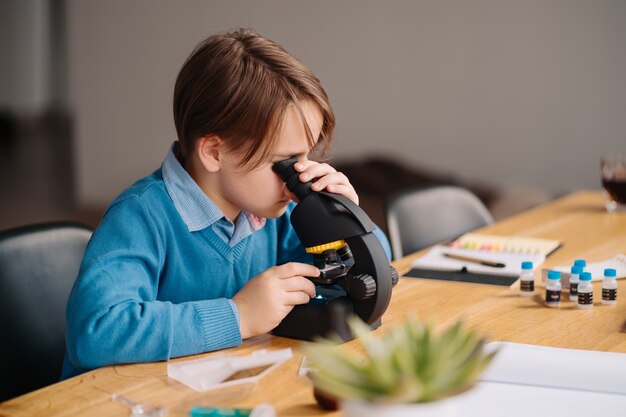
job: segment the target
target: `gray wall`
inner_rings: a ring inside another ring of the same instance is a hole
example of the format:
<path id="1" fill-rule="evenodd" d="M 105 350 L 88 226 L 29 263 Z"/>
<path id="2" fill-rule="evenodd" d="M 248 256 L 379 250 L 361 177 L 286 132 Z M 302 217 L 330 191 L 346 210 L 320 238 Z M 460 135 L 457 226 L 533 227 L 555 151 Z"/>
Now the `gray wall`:
<path id="1" fill-rule="evenodd" d="M 52 102 L 51 69 L 50 55 L 51 51 L 50 38 L 50 7 L 49 0 L 0 0 L 0 109 L 9 110 L 14 113 L 25 116 L 36 115 L 45 110 Z"/>
<path id="2" fill-rule="evenodd" d="M 270 0 L 249 2 L 237 1 L 97 1 L 69 0 L 67 7 L 69 30 L 69 94 L 76 117 L 76 163 L 79 199 L 86 204 L 105 204 L 126 186 L 159 166 L 175 134 L 170 109 L 173 86 L 178 69 L 198 41 L 213 33 L 247 25 L 280 43 L 313 69 L 325 85 L 339 119 L 334 154 L 336 158 L 356 158 L 368 154 L 389 154 L 403 161 L 500 185 L 527 184 L 556 192 L 598 187 L 598 157 L 602 152 L 626 149 L 626 2 L 622 0 L 548 0 L 304 1 Z"/>

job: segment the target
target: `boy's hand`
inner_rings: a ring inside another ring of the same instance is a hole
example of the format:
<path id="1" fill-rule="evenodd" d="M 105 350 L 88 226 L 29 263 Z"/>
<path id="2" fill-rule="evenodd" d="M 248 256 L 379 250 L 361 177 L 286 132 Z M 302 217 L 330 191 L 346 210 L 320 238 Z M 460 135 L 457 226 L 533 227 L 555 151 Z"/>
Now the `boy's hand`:
<path id="1" fill-rule="evenodd" d="M 337 171 L 331 166 L 325 163 L 320 163 L 309 160 L 298 162 L 293 166 L 295 170 L 300 173 L 299 177 L 300 181 L 305 182 L 315 179 L 311 187 L 313 191 L 320 191 L 325 189 L 329 192 L 342 195 L 351 200 L 358 205 L 359 201 L 358 195 L 348 179 L 343 173 Z"/>
<path id="2" fill-rule="evenodd" d="M 311 298 L 315 297 L 315 285 L 304 276 L 319 277 L 319 269 L 309 264 L 293 262 L 270 268 L 250 280 L 233 298 L 240 314 L 240 328 L 242 339 L 266 333 L 276 327 L 295 305 L 308 303 Z"/>

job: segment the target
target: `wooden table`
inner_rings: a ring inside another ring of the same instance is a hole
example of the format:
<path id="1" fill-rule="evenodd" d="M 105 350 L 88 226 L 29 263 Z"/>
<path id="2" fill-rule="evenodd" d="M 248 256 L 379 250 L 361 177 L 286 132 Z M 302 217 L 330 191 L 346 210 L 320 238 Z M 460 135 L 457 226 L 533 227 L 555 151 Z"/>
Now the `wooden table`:
<path id="1" fill-rule="evenodd" d="M 0 404 L 0 416 L 126 416 L 130 410 L 122 404 L 111 400 L 111 393 L 123 394 L 137 401 L 169 406 L 169 416 L 187 416 L 192 406 L 252 407 L 261 402 L 272 403 L 280 416 L 339 415 L 322 411 L 314 403 L 310 381 L 296 375 L 302 357 L 298 350 L 299 341 L 265 335 L 248 340 L 240 347 L 224 351 L 198 355 L 197 358 L 219 354 L 247 354 L 257 349 L 294 348 L 294 357 L 256 384 L 229 388 L 205 393 L 198 393 L 167 377 L 166 362 L 107 367 L 90 372 Z M 434 320 L 438 326 L 445 326 L 460 317 L 465 317 L 469 326 L 477 329 L 493 341 L 505 341 L 593 350 L 626 352 L 626 280 L 619 280 L 617 306 L 604 306 L 599 304 L 600 284 L 595 284 L 596 303 L 592 310 L 578 310 L 572 302 L 564 302 L 559 309 L 544 308 L 540 289 L 534 298 L 519 298 L 515 284 L 510 288 L 403 278 L 395 289 L 390 306 L 383 318 L 383 326 L 376 332 L 381 332 L 403 321 L 409 313 L 427 320 Z M 543 267 L 571 264 L 574 258 L 583 258 L 590 262 L 604 260 L 618 253 L 626 253 L 626 213 L 606 213 L 600 193 L 595 192 L 580 192 L 482 229 L 485 233 L 559 239 L 565 245 L 547 259 Z M 401 273 L 407 271 L 412 260 L 420 255 L 414 254 L 394 263 Z"/>

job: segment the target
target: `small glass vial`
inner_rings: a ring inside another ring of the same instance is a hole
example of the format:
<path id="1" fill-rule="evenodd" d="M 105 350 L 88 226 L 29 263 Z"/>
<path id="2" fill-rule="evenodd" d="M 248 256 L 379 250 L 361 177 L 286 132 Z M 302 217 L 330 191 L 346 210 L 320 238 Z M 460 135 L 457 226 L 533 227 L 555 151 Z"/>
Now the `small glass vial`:
<path id="1" fill-rule="evenodd" d="M 519 278 L 520 282 L 520 296 L 525 297 L 532 296 L 535 290 L 534 287 L 534 283 L 533 262 L 522 262 L 521 266 L 522 270 L 521 274 Z"/>
<path id="2" fill-rule="evenodd" d="M 561 295 L 561 291 L 560 272 L 558 271 L 550 270 L 548 273 L 548 279 L 546 285 L 546 295 L 545 302 L 548 307 L 557 307 L 560 305 Z"/>
<path id="3" fill-rule="evenodd" d="M 569 301 L 578 301 L 578 294 L 579 278 L 581 273 L 583 272 L 583 268 L 579 265 L 575 265 L 571 267 L 571 271 L 569 281 Z"/>
<path id="4" fill-rule="evenodd" d="M 604 269 L 604 278 L 602 284 L 602 304 L 608 305 L 612 305 L 616 304 L 617 296 L 616 270 L 611 268 Z"/>
<path id="5" fill-rule="evenodd" d="M 576 260 L 575 260 L 573 265 L 576 266 L 580 266 L 583 270 L 584 273 L 584 268 L 586 268 L 586 260 L 582 259 L 578 259 Z"/>
<path id="6" fill-rule="evenodd" d="M 591 273 L 587 272 L 583 272 L 580 276 L 580 281 L 578 287 L 578 303 L 577 305 L 579 309 L 591 309 L 593 306 L 593 287 L 591 282 L 592 278 Z"/>

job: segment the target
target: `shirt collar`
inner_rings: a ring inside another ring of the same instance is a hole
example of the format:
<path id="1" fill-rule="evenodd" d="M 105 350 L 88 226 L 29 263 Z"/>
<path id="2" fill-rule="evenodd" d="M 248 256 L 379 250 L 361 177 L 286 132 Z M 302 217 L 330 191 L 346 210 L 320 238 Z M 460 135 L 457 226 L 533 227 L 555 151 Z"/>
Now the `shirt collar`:
<path id="1" fill-rule="evenodd" d="M 175 206 L 178 212 L 187 226 L 190 232 L 198 231 L 210 226 L 225 216 L 221 211 L 207 196 L 180 163 L 176 157 L 174 151 L 175 147 L 179 145 L 177 141 L 170 148 L 162 165 L 162 172 L 164 181 L 167 191 Z"/>

